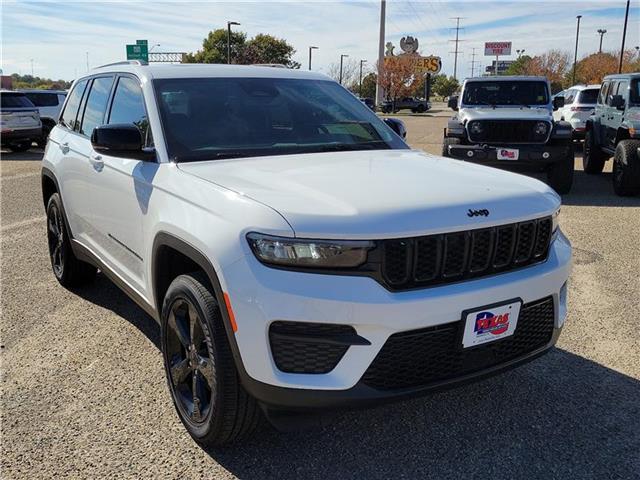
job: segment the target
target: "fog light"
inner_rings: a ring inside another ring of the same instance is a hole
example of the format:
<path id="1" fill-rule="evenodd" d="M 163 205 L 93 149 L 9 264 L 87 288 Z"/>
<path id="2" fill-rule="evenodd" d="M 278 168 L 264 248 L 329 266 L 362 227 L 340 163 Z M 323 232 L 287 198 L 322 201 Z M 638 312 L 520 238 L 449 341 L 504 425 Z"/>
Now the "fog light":
<path id="1" fill-rule="evenodd" d="M 549 152 L 543 152 L 542 156 L 544 159 L 548 159 L 550 156 Z"/>
<path id="2" fill-rule="evenodd" d="M 468 150 L 467 152 L 467 156 L 469 157 L 473 157 L 474 156 L 474 152 L 472 150 Z"/>

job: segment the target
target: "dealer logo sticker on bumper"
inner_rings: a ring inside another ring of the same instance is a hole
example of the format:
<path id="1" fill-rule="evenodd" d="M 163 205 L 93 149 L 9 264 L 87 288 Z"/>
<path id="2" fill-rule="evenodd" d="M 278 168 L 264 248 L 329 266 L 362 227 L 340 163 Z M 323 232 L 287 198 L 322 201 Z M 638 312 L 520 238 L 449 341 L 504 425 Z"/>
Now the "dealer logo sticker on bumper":
<path id="1" fill-rule="evenodd" d="M 498 148 L 497 153 L 497 159 L 500 160 L 518 160 L 519 158 L 519 149 Z"/>
<path id="2" fill-rule="evenodd" d="M 465 319 L 465 327 L 463 335 L 463 346 L 465 348 L 479 345 L 513 335 L 515 331 L 521 304 L 520 300 L 490 308 L 468 312 Z"/>

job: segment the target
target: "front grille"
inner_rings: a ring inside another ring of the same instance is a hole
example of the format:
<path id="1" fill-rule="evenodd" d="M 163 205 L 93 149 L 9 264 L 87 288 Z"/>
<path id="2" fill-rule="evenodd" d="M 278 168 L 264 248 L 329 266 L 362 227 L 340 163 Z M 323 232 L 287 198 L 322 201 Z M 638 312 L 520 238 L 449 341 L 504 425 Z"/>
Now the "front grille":
<path id="1" fill-rule="evenodd" d="M 382 241 L 382 276 L 387 285 L 393 290 L 415 288 L 482 276 L 517 268 L 539 262 L 546 258 L 551 238 L 552 222 L 550 216 L 542 219 L 490 228 L 413 238 L 388 240 Z"/>
<path id="2" fill-rule="evenodd" d="M 515 359 L 544 346 L 551 341 L 554 328 L 554 304 L 551 296 L 542 300 L 523 305 L 519 317 L 515 333 L 510 337 L 470 349 L 461 349 L 463 321 L 394 334 L 387 341 L 363 376 L 362 381 L 368 386 L 381 390 L 387 390 L 427 386 L 432 383 L 449 380 Z"/>
<path id="3" fill-rule="evenodd" d="M 279 370 L 289 373 L 321 374 L 330 372 L 342 358 L 350 346 L 347 344 L 341 344 L 330 341 L 331 338 L 343 335 L 356 335 L 355 329 L 347 325 L 339 325 L 297 322 L 276 321 L 271 324 L 269 330 L 270 345 L 273 358 Z M 323 341 L 329 339 L 328 343 Z"/>
<path id="4" fill-rule="evenodd" d="M 474 133 L 468 128 L 468 134 L 470 142 L 485 143 L 502 143 L 506 144 L 521 143 L 537 143 L 544 144 L 548 139 L 551 129 L 551 125 L 547 122 L 548 126 L 547 133 L 543 136 L 535 134 L 535 126 L 540 120 L 476 120 L 472 123 L 479 122 L 482 126 L 482 133 Z"/>

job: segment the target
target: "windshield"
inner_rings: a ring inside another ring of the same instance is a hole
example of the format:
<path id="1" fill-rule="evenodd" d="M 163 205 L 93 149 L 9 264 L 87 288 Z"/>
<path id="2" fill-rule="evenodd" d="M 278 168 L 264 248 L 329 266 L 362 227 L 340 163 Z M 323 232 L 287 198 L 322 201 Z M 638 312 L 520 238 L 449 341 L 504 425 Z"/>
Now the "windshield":
<path id="1" fill-rule="evenodd" d="M 176 161 L 184 161 L 346 150 L 388 149 L 408 148 L 405 143 L 368 108 L 354 96 L 333 81 L 271 78 L 195 78 L 191 79 L 163 79 L 153 80 L 170 158 Z"/>
<path id="2" fill-rule="evenodd" d="M 633 79 L 631 82 L 630 94 L 629 99 L 630 103 L 634 104 L 635 105 L 639 105 L 640 103 L 640 79 Z"/>
<path id="3" fill-rule="evenodd" d="M 591 104 L 595 105 L 596 103 L 599 92 L 599 89 L 588 89 L 580 92 L 577 103 L 582 104 Z"/>
<path id="4" fill-rule="evenodd" d="M 474 81 L 465 83 L 462 104 L 471 106 L 484 105 L 496 106 L 497 105 L 545 105 L 549 102 L 546 82 L 538 81 Z"/>
<path id="5" fill-rule="evenodd" d="M 3 92 L 0 96 L 0 102 L 1 108 L 36 108 L 33 104 L 24 94 Z"/>

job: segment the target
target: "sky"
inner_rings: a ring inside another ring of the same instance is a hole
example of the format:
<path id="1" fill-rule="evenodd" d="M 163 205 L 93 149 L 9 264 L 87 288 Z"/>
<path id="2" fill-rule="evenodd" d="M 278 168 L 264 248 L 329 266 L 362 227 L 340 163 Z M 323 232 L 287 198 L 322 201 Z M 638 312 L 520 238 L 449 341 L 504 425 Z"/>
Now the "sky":
<path id="1" fill-rule="evenodd" d="M 198 50 L 209 30 L 225 27 L 228 20 L 242 23 L 234 29 L 245 31 L 249 37 L 259 33 L 268 33 L 286 40 L 296 48 L 295 59 L 307 69 L 309 45 L 319 46 L 313 53 L 313 69 L 324 73 L 346 53 L 351 61 L 367 60 L 368 69 L 373 70 L 377 58 L 380 11 L 380 0 L 361 1 L 207 2 L 157 1 L 55 1 L 43 2 L 2 0 L 2 47 L 0 64 L 4 74 L 33 74 L 42 77 L 70 80 L 87 72 L 87 53 L 89 68 L 125 59 L 125 45 L 139 39 L 148 39 L 149 45 L 160 44 L 154 51 L 191 52 Z M 387 0 L 386 41 L 391 41 L 399 52 L 399 41 L 404 36 L 410 35 L 419 39 L 419 51 L 424 55 L 439 55 L 442 59 L 444 73 L 453 74 L 455 26 L 454 17 L 460 17 L 458 77 L 470 76 L 474 47 L 476 66 L 489 64 L 493 58 L 483 56 L 484 41 L 513 41 L 513 56 L 500 59 L 515 59 L 517 48 L 533 55 L 555 48 L 573 53 L 576 30 L 576 15 L 582 15 L 578 51 L 578 58 L 597 51 L 599 40 L 598 29 L 606 29 L 602 50 L 620 52 L 625 6 L 625 0 L 576 1 L 453 1 Z M 631 49 L 640 44 L 640 1 L 632 0 L 630 10 L 626 46 Z"/>

